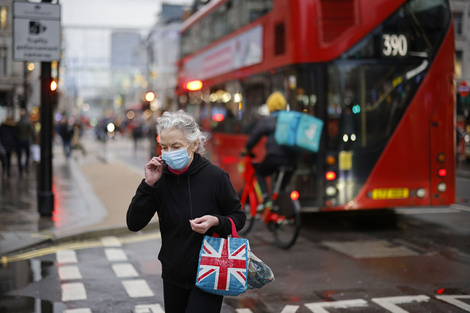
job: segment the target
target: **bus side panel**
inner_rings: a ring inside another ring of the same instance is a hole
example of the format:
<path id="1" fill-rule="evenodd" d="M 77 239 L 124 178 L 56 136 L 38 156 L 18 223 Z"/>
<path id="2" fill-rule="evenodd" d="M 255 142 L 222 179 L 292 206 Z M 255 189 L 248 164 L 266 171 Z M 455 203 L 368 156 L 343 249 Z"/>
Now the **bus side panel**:
<path id="1" fill-rule="evenodd" d="M 439 91 L 441 97 L 435 105 L 436 108 L 431 117 L 431 150 L 429 155 L 431 159 L 431 181 L 432 205 L 447 205 L 455 202 L 455 181 L 456 159 L 456 144 L 455 135 L 456 119 L 455 114 L 456 110 L 455 106 L 456 100 L 456 87 L 454 78 L 455 50 L 455 44 L 453 23 L 451 23 L 447 38 L 447 44 L 441 48 L 440 55 L 442 55 L 441 62 L 436 62 L 437 69 L 432 73 L 436 74 L 430 78 L 434 81 L 442 80 L 444 83 L 438 85 Z M 441 153 L 445 153 L 446 159 L 443 163 L 436 161 L 436 156 Z M 447 191 L 443 193 L 438 191 L 438 186 L 443 183 L 447 186 Z M 442 169 L 446 169 L 446 176 L 440 177 L 437 172 Z"/>
<path id="2" fill-rule="evenodd" d="M 343 53 L 349 49 L 362 39 L 385 20 L 390 15 L 406 2 L 406 0 L 376 0 L 372 1 L 368 0 L 340 1 L 328 5 L 328 1 L 308 0 L 290 0 L 291 12 L 291 37 L 287 42 L 293 42 L 292 46 L 297 48 L 296 52 L 292 50 L 293 62 L 297 63 L 328 62 L 337 58 Z M 344 23 L 349 23 L 349 27 L 345 27 Z M 352 2 L 352 8 L 347 4 Z"/>
<path id="3" fill-rule="evenodd" d="M 455 100 L 455 88 L 453 84 L 454 72 L 454 43 L 453 30 L 451 27 L 448 34 L 427 75 L 411 103 L 408 109 L 360 193 L 355 199 L 344 206 L 324 209 L 329 210 L 371 209 L 413 206 L 448 205 L 455 202 L 455 143 L 450 139 L 454 137 L 455 128 L 454 122 Z M 371 197 L 373 189 L 396 189 L 409 189 L 409 195 L 401 199 L 387 199 L 375 200 Z M 424 188 L 426 192 L 424 198 L 418 198 L 415 193 L 418 188 Z M 442 182 L 446 183 L 447 188 L 445 192 L 437 192 L 437 185 Z M 437 153 L 445 153 L 446 158 L 444 163 L 437 163 Z M 440 168 L 444 168 L 448 171 L 444 178 L 438 178 L 437 173 Z"/>
<path id="4" fill-rule="evenodd" d="M 241 174 L 238 169 L 239 162 L 241 161 L 240 155 L 248 139 L 248 135 L 231 134 L 214 132 L 212 135 L 212 152 L 213 152 L 211 160 L 214 164 L 218 165 L 228 173 L 234 186 L 235 190 L 240 191 L 244 183 Z M 264 148 L 266 139 L 264 138 L 254 147 L 253 152 L 256 156 L 255 161 L 260 162 L 265 157 L 265 148 Z"/>

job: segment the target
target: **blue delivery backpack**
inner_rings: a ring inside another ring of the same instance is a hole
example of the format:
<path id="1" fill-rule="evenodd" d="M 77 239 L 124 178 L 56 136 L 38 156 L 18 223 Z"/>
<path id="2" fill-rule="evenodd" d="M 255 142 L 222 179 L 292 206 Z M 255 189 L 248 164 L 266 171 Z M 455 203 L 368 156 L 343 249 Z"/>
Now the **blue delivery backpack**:
<path id="1" fill-rule="evenodd" d="M 323 125 L 323 121 L 315 117 L 296 111 L 279 111 L 276 125 L 276 129 L 274 134 L 275 140 L 279 145 L 289 147 L 304 152 L 318 152 L 322 129 Z"/>

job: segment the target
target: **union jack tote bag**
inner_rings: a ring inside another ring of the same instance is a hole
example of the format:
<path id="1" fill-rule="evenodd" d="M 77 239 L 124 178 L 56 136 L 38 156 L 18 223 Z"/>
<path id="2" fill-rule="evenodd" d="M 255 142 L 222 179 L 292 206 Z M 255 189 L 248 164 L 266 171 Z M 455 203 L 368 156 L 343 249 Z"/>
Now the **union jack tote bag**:
<path id="1" fill-rule="evenodd" d="M 200 250 L 196 286 L 202 290 L 209 293 L 225 296 L 236 296 L 246 291 L 247 287 L 247 278 L 249 255 L 249 243 L 247 239 L 239 238 L 233 221 L 230 218 L 232 225 L 232 237 L 225 238 L 205 236 Z"/>

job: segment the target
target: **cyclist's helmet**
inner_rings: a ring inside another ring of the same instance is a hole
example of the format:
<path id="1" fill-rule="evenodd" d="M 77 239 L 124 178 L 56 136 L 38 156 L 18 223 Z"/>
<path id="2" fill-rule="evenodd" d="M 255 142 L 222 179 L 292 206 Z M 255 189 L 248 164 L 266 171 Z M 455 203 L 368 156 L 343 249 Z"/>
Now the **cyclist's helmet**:
<path id="1" fill-rule="evenodd" d="M 270 112 L 272 112 L 280 110 L 285 110 L 286 106 L 286 100 L 285 98 L 280 92 L 276 91 L 271 94 L 268 98 L 266 102 Z"/>

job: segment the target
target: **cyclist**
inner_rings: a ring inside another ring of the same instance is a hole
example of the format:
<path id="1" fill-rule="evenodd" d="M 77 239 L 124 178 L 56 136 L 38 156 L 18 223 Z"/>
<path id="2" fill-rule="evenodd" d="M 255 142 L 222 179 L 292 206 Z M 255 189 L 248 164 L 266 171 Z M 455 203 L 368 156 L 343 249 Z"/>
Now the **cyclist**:
<path id="1" fill-rule="evenodd" d="M 277 144 L 274 137 L 274 133 L 276 128 L 277 117 L 280 111 L 286 109 L 287 103 L 285 98 L 280 92 L 276 91 L 269 96 L 266 102 L 270 112 L 270 115 L 264 117 L 259 120 L 252 131 L 243 151 L 242 152 L 242 156 L 250 153 L 251 149 L 255 146 L 263 136 L 267 137 L 265 148 L 266 152 L 265 158 L 259 163 L 254 165 L 256 172 L 258 181 L 262 192 L 264 207 L 273 206 L 269 199 L 267 185 L 265 177 L 270 175 L 277 171 L 282 166 L 296 167 L 298 157 L 298 153 L 290 149 L 281 146 Z M 292 172 L 285 176 L 284 182 L 288 180 Z"/>

